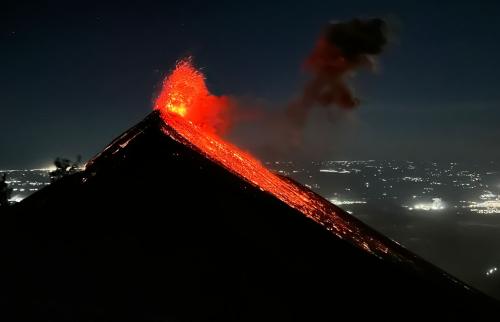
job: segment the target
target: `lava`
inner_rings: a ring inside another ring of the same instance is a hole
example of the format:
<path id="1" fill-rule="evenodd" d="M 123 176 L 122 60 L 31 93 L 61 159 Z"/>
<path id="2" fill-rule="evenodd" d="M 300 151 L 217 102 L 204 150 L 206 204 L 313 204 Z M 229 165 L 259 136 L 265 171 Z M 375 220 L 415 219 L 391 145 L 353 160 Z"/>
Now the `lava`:
<path id="1" fill-rule="evenodd" d="M 366 236 L 351 223 L 356 219 L 342 215 L 339 209 L 315 193 L 287 178 L 274 174 L 248 153 L 225 141 L 218 134 L 212 123 L 205 122 L 211 120 L 226 108 L 227 101 L 222 97 L 213 96 L 206 87 L 203 74 L 192 67 L 191 60 L 185 60 L 178 63 L 172 74 L 165 80 L 162 92 L 156 103 L 155 109 L 159 110 L 162 119 L 166 124 L 161 130 L 167 135 L 191 147 L 246 181 L 262 190 L 273 195 L 290 206 L 298 210 L 308 217 L 323 225 L 338 236 L 352 241 L 360 247 L 375 254 L 388 253 L 389 249 L 385 244 Z"/>
<path id="2" fill-rule="evenodd" d="M 388 246 L 364 234 L 353 224 L 354 218 L 347 218 L 340 213 L 338 208 L 315 193 L 287 178 L 279 176 L 266 168 L 257 160 L 248 153 L 225 141 L 215 134 L 207 132 L 192 122 L 187 120 L 177 113 L 163 112 L 161 117 L 166 124 L 162 130 L 165 134 L 197 150 L 208 158 L 260 189 L 273 195 L 290 206 L 298 210 L 303 214 L 321 224 L 341 238 L 350 240 L 360 247 L 374 254 L 387 254 L 389 250 Z"/>
<path id="3" fill-rule="evenodd" d="M 186 58 L 177 62 L 175 69 L 164 79 L 162 90 L 155 103 L 155 109 L 160 110 L 161 113 L 167 112 L 179 115 L 196 124 L 200 127 L 209 132 L 222 134 L 228 129 L 229 125 L 228 111 L 229 107 L 229 99 L 224 96 L 215 96 L 208 91 L 203 73 L 195 69 L 190 58 Z"/>

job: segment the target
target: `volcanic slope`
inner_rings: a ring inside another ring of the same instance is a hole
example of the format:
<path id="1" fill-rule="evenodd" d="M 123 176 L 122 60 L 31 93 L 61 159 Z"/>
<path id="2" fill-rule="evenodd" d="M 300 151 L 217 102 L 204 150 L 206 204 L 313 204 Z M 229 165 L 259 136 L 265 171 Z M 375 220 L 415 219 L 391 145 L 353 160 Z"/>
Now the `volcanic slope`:
<path id="1" fill-rule="evenodd" d="M 141 122 L 120 136 L 88 163 L 84 171 L 62 179 L 32 195 L 1 215 L 1 249 L 3 256 L 0 298 L 3 308 L 0 314 L 12 321 L 326 321 L 344 320 L 345 316 L 392 320 L 429 316 L 442 318 L 469 317 L 480 320 L 498 312 L 497 302 L 471 288 L 416 256 L 298 183 L 268 172 L 247 155 L 221 140 L 199 130 L 188 121 L 154 111 Z"/>

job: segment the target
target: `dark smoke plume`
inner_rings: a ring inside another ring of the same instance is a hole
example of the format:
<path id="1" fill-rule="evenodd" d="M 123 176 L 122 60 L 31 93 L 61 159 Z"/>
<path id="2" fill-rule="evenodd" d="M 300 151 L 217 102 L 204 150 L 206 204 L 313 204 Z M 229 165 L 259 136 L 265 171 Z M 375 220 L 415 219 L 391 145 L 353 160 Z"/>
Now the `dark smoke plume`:
<path id="1" fill-rule="evenodd" d="M 334 105 L 344 108 L 352 108 L 358 106 L 359 102 L 345 81 L 348 76 L 361 67 L 373 68 L 373 57 L 381 53 L 387 41 L 386 34 L 386 23 L 380 19 L 370 19 L 364 20 L 354 19 L 346 22 L 332 23 L 327 26 L 320 37 L 314 49 L 306 61 L 305 65 L 307 70 L 312 74 L 312 78 L 306 85 L 300 98 L 288 107 L 287 114 L 293 128 L 300 131 L 304 126 L 310 110 L 314 106 L 330 107 Z"/>

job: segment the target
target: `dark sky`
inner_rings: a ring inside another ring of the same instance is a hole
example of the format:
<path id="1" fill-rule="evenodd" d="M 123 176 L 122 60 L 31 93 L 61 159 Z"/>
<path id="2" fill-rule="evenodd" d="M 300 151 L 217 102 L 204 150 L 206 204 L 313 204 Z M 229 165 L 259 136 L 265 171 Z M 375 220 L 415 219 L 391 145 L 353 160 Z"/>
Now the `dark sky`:
<path id="1" fill-rule="evenodd" d="M 499 158 L 500 121 L 500 95 L 498 78 L 500 69 L 500 3 L 493 1 L 414 1 L 308 1 L 259 2 L 231 1 L 226 2 L 166 1 L 154 4 L 143 1 L 132 4 L 92 4 L 87 1 L 30 5 L 19 2 L 1 8 L 0 95 L 0 168 L 47 167 L 56 156 L 74 157 L 78 152 L 86 159 L 98 152 L 113 138 L 145 116 L 149 111 L 162 79 L 180 57 L 192 54 L 197 65 L 204 68 L 210 89 L 215 92 L 266 101 L 267 109 L 282 105 L 296 96 L 305 76 L 301 67 L 323 26 L 331 20 L 344 20 L 356 17 L 384 17 L 391 25 L 391 42 L 379 61 L 380 69 L 377 74 L 361 73 L 354 81 L 356 92 L 363 103 L 343 124 L 325 122 L 320 110 L 311 121 L 307 134 L 311 142 L 321 141 L 322 157 L 333 159 L 419 159 L 494 160 Z"/>

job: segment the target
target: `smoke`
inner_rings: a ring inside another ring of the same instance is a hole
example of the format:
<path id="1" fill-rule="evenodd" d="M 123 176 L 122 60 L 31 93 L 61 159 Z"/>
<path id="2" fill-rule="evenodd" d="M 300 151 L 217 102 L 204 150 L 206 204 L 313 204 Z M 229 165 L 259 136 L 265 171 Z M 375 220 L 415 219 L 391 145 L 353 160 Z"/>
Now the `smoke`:
<path id="1" fill-rule="evenodd" d="M 302 160 L 320 159 L 326 156 L 337 155 L 356 138 L 356 129 L 362 124 L 350 111 L 361 103 L 347 83 L 356 71 L 363 69 L 373 70 L 376 58 L 383 50 L 387 42 L 385 20 L 375 19 L 353 19 L 349 21 L 328 24 L 318 38 L 314 48 L 305 61 L 304 66 L 310 77 L 294 100 L 279 109 L 271 102 L 234 99 L 239 105 L 231 111 L 237 114 L 243 111 L 252 111 L 245 117 L 238 117 L 238 126 L 233 127 L 231 134 L 232 140 L 267 160 Z M 326 111 L 321 111 L 315 107 L 321 107 Z"/>
<path id="2" fill-rule="evenodd" d="M 326 26 L 318 38 L 315 46 L 303 65 L 311 76 L 296 99 L 281 109 L 273 108 L 269 102 L 260 102 L 253 98 L 246 98 L 214 95 L 208 90 L 203 73 L 195 68 L 190 57 L 180 60 L 173 71 L 165 78 L 160 94 L 155 101 L 155 108 L 163 112 L 175 113 L 187 119 L 207 131 L 222 135 L 231 130 L 231 137 L 245 147 L 255 151 L 262 150 L 262 156 L 277 158 L 288 158 L 292 155 L 305 154 L 308 158 L 337 148 L 348 139 L 350 129 L 357 124 L 349 110 L 357 106 L 360 102 L 347 83 L 349 78 L 360 68 L 373 69 L 376 56 L 382 52 L 387 42 L 386 31 L 386 24 L 382 19 L 365 19 L 354 19 L 345 22 L 331 23 Z M 326 109 L 326 125 L 324 114 L 319 118 L 312 107 L 322 107 Z M 308 120 L 315 125 L 313 133 L 308 133 Z M 302 144 L 308 141 L 313 144 Z"/>
<path id="3" fill-rule="evenodd" d="M 382 19 L 375 18 L 366 20 L 354 19 L 346 22 L 332 23 L 328 25 L 320 36 L 314 49 L 305 62 L 306 70 L 312 74 L 312 78 L 307 82 L 299 98 L 287 106 L 287 116 L 291 127 L 300 133 L 304 127 L 312 107 L 319 106 L 327 108 L 337 106 L 346 109 L 350 109 L 358 106 L 359 102 L 346 82 L 347 78 L 352 76 L 354 72 L 362 67 L 372 69 L 374 62 L 374 57 L 380 54 L 387 42 L 386 33 L 386 24 Z"/>

